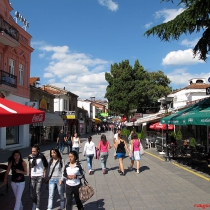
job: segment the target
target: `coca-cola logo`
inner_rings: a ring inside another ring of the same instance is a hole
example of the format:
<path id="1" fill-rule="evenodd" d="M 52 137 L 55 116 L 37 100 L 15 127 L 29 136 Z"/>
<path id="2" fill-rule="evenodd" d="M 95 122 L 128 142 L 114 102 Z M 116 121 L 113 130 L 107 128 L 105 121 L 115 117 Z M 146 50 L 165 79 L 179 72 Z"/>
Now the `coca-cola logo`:
<path id="1" fill-rule="evenodd" d="M 35 123 L 38 122 L 42 122 L 44 117 L 44 115 L 43 114 L 39 114 L 39 115 L 34 114 L 33 118 L 32 119 L 33 124 L 35 121 Z"/>

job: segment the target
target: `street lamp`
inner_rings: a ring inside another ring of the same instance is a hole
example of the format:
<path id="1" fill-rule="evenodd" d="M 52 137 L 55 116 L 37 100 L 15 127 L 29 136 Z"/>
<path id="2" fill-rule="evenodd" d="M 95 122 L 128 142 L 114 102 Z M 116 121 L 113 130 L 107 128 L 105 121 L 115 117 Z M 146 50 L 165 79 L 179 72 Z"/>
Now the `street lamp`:
<path id="1" fill-rule="evenodd" d="M 169 106 L 173 100 L 173 97 L 169 97 L 165 96 L 166 97 L 160 100 L 160 101 L 163 106 L 165 110 L 165 114 L 167 115 L 168 114 L 168 110 Z M 166 152 L 165 161 L 169 162 L 170 160 L 169 154 L 168 143 L 168 124 L 166 124 Z"/>

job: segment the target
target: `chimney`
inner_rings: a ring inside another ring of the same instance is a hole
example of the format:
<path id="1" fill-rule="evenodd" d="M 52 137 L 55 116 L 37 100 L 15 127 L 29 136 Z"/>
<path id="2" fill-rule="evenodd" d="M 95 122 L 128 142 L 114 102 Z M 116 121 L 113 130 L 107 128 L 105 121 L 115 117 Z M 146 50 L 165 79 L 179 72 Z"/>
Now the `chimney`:
<path id="1" fill-rule="evenodd" d="M 90 97 L 91 99 L 91 101 L 95 102 L 95 97 Z"/>

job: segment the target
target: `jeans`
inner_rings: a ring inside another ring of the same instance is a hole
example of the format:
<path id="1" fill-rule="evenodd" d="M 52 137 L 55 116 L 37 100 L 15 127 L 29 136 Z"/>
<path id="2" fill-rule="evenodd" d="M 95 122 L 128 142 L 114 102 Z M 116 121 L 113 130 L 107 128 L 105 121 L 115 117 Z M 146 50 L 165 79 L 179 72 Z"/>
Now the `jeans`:
<path id="1" fill-rule="evenodd" d="M 59 149 L 62 154 L 63 152 L 65 147 L 64 142 L 59 142 Z"/>
<path id="2" fill-rule="evenodd" d="M 72 143 L 68 141 L 66 145 L 68 154 L 70 153 L 71 150 L 72 152 Z"/>
<path id="3" fill-rule="evenodd" d="M 23 207 L 21 199 L 22 199 L 22 195 L 25 187 L 25 181 L 23 182 L 11 182 L 11 186 L 14 193 L 15 199 L 16 200 L 14 210 L 20 210 L 21 208 L 22 207 Z"/>
<path id="4" fill-rule="evenodd" d="M 74 197 L 77 205 L 78 210 L 82 210 L 84 209 L 81 201 L 79 197 L 79 187 L 82 185 L 70 186 L 66 184 L 66 197 L 67 201 L 66 206 L 66 210 L 72 210 L 72 196 L 74 193 Z"/>
<path id="5" fill-rule="evenodd" d="M 106 164 L 108 156 L 108 153 L 104 152 L 105 153 L 101 152 L 100 156 L 100 160 L 102 169 L 106 169 Z"/>
<path id="6" fill-rule="evenodd" d="M 59 185 L 59 183 L 60 179 L 56 178 L 53 178 L 49 180 L 49 192 L 48 205 L 48 209 L 51 210 L 52 210 L 53 204 L 53 199 L 55 192 L 55 188 L 57 185 L 58 193 L 60 196 L 60 209 L 64 209 L 65 205 L 64 207 L 64 183 L 61 184 L 63 185 Z"/>
<path id="7" fill-rule="evenodd" d="M 86 155 L 88 167 L 89 170 L 92 169 L 92 164 L 93 156 L 95 155 L 92 154 L 90 155 Z"/>
<path id="8" fill-rule="evenodd" d="M 77 152 L 79 156 L 79 147 L 73 147 L 72 150 Z"/>
<path id="9" fill-rule="evenodd" d="M 43 178 L 42 176 L 32 176 L 31 179 L 31 185 L 30 192 L 30 196 L 33 202 L 34 203 L 35 203 L 37 208 L 40 208 L 40 201 L 41 189 Z"/>

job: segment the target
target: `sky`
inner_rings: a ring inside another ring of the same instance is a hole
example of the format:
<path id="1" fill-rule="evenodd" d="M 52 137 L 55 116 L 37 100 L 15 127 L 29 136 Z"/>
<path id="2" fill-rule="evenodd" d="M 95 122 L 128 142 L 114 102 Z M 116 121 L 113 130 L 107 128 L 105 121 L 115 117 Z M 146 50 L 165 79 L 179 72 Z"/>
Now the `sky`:
<path id="1" fill-rule="evenodd" d="M 188 80 L 194 78 L 206 78 L 206 84 L 210 75 L 210 61 L 205 62 L 193 57 L 192 49 L 201 36 L 201 33 L 182 35 L 178 41 L 164 42 L 155 36 L 148 37 L 144 36 L 145 31 L 154 26 L 172 20 L 179 14 L 184 11 L 183 5 L 177 6 L 179 1 L 175 0 L 174 4 L 170 2 L 161 2 L 161 0 L 58 0 L 10 0 L 13 10 L 11 14 L 14 18 L 16 10 L 29 22 L 29 26 L 26 30 L 32 37 L 31 44 L 34 50 L 31 57 L 30 77 L 40 77 L 40 85 L 50 84 L 67 90 L 77 95 L 82 99 L 89 99 L 92 97 L 103 100 L 106 92 L 106 88 L 108 84 L 105 79 L 105 72 L 110 72 L 110 68 L 112 64 L 121 62 L 128 59 L 131 66 L 138 59 L 141 65 L 148 71 L 156 71 L 160 70 L 171 79 L 170 85 L 173 89 L 182 88 L 188 85 Z M 21 27 L 23 24 L 18 20 L 17 22 Z"/>

